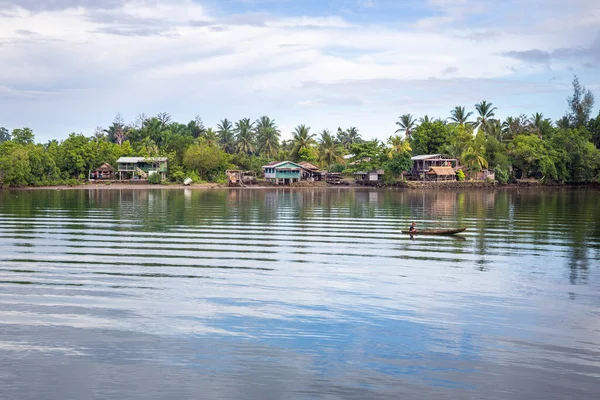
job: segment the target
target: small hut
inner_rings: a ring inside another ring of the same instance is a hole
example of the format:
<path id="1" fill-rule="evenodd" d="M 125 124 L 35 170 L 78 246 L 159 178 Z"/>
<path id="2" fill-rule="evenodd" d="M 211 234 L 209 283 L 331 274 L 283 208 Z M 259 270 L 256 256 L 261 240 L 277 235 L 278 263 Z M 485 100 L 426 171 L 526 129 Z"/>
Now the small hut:
<path id="1" fill-rule="evenodd" d="M 448 166 L 442 166 L 438 167 L 431 167 L 427 174 L 427 180 L 440 181 L 452 181 L 456 180 L 456 173 L 452 167 Z"/>
<path id="2" fill-rule="evenodd" d="M 327 172 L 320 170 L 320 168 L 309 162 L 304 161 L 299 163 L 303 169 L 302 178 L 307 180 L 322 181 Z"/>
<path id="3" fill-rule="evenodd" d="M 356 183 L 371 184 L 383 181 L 384 170 L 378 169 L 380 170 L 364 171 L 354 172 L 354 179 Z"/>
<path id="4" fill-rule="evenodd" d="M 108 163 L 104 163 L 99 167 L 92 171 L 91 170 L 90 179 L 103 180 L 107 180 L 114 179 L 114 168 L 109 164 Z"/>
<path id="5" fill-rule="evenodd" d="M 341 182 L 341 173 L 337 172 L 330 172 L 326 173 L 326 182 L 329 184 L 340 184 Z"/>

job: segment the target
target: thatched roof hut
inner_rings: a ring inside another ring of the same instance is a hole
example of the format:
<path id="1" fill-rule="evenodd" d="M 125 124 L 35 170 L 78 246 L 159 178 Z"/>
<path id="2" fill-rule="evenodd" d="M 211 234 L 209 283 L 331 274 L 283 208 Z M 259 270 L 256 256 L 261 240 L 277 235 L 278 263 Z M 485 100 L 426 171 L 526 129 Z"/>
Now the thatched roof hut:
<path id="1" fill-rule="evenodd" d="M 428 180 L 444 181 L 447 180 L 456 180 L 456 173 L 452 167 L 448 166 L 441 166 L 439 167 L 430 167 L 430 169 L 427 173 Z"/>

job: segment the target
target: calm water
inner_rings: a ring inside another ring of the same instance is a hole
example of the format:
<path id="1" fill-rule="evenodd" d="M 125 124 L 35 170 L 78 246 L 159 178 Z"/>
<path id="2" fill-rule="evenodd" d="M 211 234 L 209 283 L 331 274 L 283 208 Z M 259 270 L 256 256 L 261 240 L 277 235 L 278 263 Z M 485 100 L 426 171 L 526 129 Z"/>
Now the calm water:
<path id="1" fill-rule="evenodd" d="M 442 192 L 343 190 L 106 190 L 0 191 L 0 399 L 284 399 L 598 399 L 600 390 L 600 192 L 583 190 Z M 461 237 L 419 237 L 414 240 L 398 232 L 414 220 L 422 227 L 467 226 Z"/>

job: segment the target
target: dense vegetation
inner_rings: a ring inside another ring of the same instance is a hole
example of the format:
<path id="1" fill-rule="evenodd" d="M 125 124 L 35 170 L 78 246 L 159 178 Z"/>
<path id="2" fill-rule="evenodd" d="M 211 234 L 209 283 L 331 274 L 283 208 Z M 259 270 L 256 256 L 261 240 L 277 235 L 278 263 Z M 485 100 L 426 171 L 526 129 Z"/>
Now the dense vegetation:
<path id="1" fill-rule="evenodd" d="M 570 183 L 598 182 L 600 170 L 600 115 L 592 119 L 594 96 L 574 78 L 573 95 L 567 99 L 569 108 L 565 116 L 554 122 L 538 113 L 529 117 L 521 115 L 501 121 L 495 118 L 496 107 L 485 100 L 475 106 L 475 113 L 457 105 L 446 120 L 427 116 L 418 119 L 410 114 L 401 115 L 397 123 L 398 130 L 383 143 L 379 139 L 364 141 L 357 128 L 337 129 L 336 134 L 324 129 L 317 136 L 308 125 L 296 126 L 291 140 L 281 140 L 281 133 L 273 119 L 263 116 L 254 121 L 246 118 L 234 123 L 225 118 L 214 128 L 206 128 L 199 117 L 185 124 L 172 121 L 169 113 L 161 113 L 155 117 L 139 116 L 134 123 L 126 123 L 119 114 L 108 128 L 97 128 L 92 136 L 73 133 L 63 141 L 52 140 L 44 144 L 36 144 L 34 134 L 30 128 L 8 130 L 0 126 L 0 183 L 10 186 L 43 185 L 75 183 L 106 161 L 114 166 L 120 156 L 167 156 L 169 160 L 168 180 L 180 182 L 189 175 L 196 181 L 223 181 L 225 169 L 233 168 L 261 172 L 261 166 L 272 160 L 308 161 L 330 171 L 349 172 L 382 168 L 386 170 L 386 179 L 394 180 L 402 171 L 410 169 L 412 155 L 442 153 L 458 158 L 465 169 L 467 176 L 484 168 L 494 169 L 498 180 L 505 184 L 509 179 L 530 177 Z"/>

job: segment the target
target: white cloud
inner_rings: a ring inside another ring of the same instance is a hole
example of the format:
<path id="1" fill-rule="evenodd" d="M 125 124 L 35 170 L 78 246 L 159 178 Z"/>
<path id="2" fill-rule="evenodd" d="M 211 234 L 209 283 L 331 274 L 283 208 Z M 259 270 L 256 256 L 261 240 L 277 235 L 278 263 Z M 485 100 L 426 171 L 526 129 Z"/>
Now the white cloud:
<path id="1" fill-rule="evenodd" d="M 428 106 L 448 110 L 458 103 L 480 97 L 491 98 L 501 92 L 502 84 L 469 85 L 468 82 L 488 82 L 522 76 L 523 72 L 541 74 L 547 73 L 548 65 L 525 65 L 523 60 L 504 56 L 508 52 L 547 51 L 578 46 L 583 42 L 577 26 L 558 32 L 539 25 L 538 29 L 496 26 L 496 31 L 482 31 L 480 27 L 456 24 L 485 14 L 484 9 L 467 0 L 431 0 L 429 4 L 439 13 L 416 21 L 412 28 L 350 21 L 339 16 L 306 17 L 274 15 L 266 13 L 220 16 L 192 0 L 172 0 L 167 2 L 126 2 L 120 7 L 116 2 L 111 9 L 61 8 L 39 12 L 16 8 L 0 15 L 0 105 L 8 105 L 12 111 L 8 121 L 14 125 L 41 125 L 47 117 L 65 126 L 62 136 L 74 129 L 91 130 L 100 123 L 108 124 L 116 112 L 123 112 L 131 119 L 139 112 L 171 111 L 176 118 L 189 119 L 199 112 L 207 123 L 214 125 L 221 118 L 256 117 L 263 114 L 272 115 L 283 127 L 306 123 L 319 128 L 355 125 L 367 132 L 393 131 L 395 119 L 400 112 L 426 110 Z M 593 20 L 598 8 L 579 0 L 577 12 Z M 47 111 L 32 115 L 30 101 L 48 104 Z M 449 85 L 460 81 L 471 93 L 460 88 L 447 92 Z M 569 65 L 557 62 L 549 67 L 566 69 Z M 425 98 L 418 91 L 424 87 L 431 98 Z M 19 97 L 23 100 L 17 105 L 10 102 Z M 524 85 L 534 93 L 535 85 Z M 66 110 L 74 105 L 76 112 Z"/>

